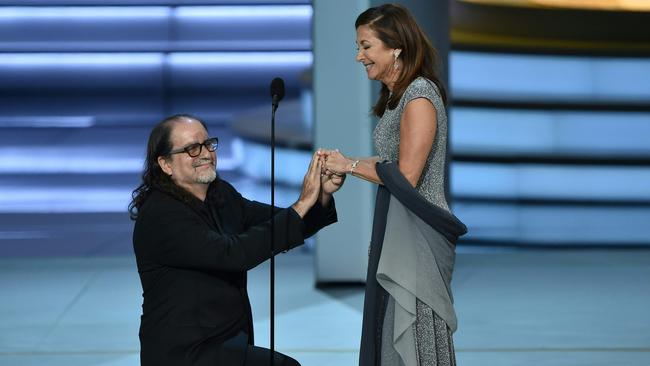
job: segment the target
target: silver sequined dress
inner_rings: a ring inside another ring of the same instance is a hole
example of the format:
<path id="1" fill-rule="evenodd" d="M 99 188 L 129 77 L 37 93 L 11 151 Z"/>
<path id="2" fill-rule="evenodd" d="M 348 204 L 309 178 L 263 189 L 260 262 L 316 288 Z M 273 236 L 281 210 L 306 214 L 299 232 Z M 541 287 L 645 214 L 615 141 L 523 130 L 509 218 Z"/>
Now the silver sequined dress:
<path id="1" fill-rule="evenodd" d="M 446 109 L 437 88 L 433 82 L 423 77 L 417 77 L 407 88 L 401 98 L 397 107 L 392 110 L 387 109 L 374 130 L 373 137 L 375 148 L 381 160 L 399 161 L 400 125 L 402 114 L 407 103 L 418 98 L 426 98 L 432 103 L 436 110 L 437 123 L 434 141 L 418 183 L 415 188 L 429 202 L 449 211 L 445 195 L 445 173 L 446 147 L 448 134 Z M 414 351 L 419 366 L 451 366 L 456 364 L 451 331 L 445 322 L 436 314 L 434 310 L 418 300 L 417 305 L 416 323 L 413 327 L 416 343 Z M 389 301 L 385 316 L 382 331 L 381 366 L 400 366 L 404 365 L 391 344 L 394 302 Z"/>
<path id="2" fill-rule="evenodd" d="M 406 89 L 397 107 L 393 110 L 387 109 L 374 130 L 373 139 L 376 151 L 382 160 L 399 161 L 400 122 L 403 111 L 407 103 L 418 98 L 426 98 L 432 103 L 436 110 L 437 123 L 436 132 L 433 145 L 426 162 L 419 181 L 415 189 L 430 202 L 449 211 L 445 197 L 444 188 L 445 184 L 444 179 L 447 136 L 447 117 L 444 103 L 435 84 L 427 79 L 420 77 L 414 80 Z"/>

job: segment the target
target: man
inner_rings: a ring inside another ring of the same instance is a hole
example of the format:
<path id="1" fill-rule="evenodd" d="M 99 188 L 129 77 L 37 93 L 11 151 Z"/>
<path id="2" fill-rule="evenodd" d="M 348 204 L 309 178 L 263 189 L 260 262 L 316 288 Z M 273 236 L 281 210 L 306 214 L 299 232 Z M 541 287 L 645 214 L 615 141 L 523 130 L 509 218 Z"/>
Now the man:
<path id="1" fill-rule="evenodd" d="M 134 249 L 143 290 L 143 313 L 140 326 L 141 362 L 142 366 L 225 365 L 269 365 L 270 351 L 253 345 L 253 321 L 246 286 L 246 272 L 271 257 L 271 206 L 245 199 L 228 183 L 218 178 L 215 171 L 217 139 L 209 137 L 205 124 L 197 118 L 187 115 L 174 115 L 154 127 L 149 138 L 142 184 L 133 193 L 133 199 L 129 207 L 132 219 L 136 220 L 133 237 Z M 321 228 L 337 221 L 332 194 L 343 185 L 343 177 L 321 175 L 322 161 L 316 152 L 305 176 L 300 197 L 296 203 L 285 209 L 274 208 L 275 254 L 297 246 Z M 299 365 L 296 361 L 277 352 L 274 356 L 276 365 Z"/>

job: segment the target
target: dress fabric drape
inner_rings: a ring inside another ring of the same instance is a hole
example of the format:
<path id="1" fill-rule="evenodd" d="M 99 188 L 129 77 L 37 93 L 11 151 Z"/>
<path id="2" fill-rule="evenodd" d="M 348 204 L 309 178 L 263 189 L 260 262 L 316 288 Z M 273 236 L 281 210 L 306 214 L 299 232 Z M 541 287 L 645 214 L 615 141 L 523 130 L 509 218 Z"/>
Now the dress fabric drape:
<path id="1" fill-rule="evenodd" d="M 450 286 L 455 256 L 455 244 L 458 237 L 466 232 L 466 227 L 448 211 L 431 204 L 420 196 L 401 174 L 395 163 L 385 162 L 377 164 L 377 171 L 384 184 L 378 188 L 370 251 L 360 355 L 360 366 L 433 365 L 455 365 L 452 335 L 456 328 L 456 318 Z"/>

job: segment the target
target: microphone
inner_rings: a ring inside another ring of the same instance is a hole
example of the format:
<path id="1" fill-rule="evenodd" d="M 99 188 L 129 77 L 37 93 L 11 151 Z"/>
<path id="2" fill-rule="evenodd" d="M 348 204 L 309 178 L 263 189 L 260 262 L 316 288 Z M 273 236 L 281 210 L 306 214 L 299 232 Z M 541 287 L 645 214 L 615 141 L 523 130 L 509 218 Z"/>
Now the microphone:
<path id="1" fill-rule="evenodd" d="M 285 92 L 284 82 L 282 78 L 277 77 L 272 80 L 270 87 L 270 92 L 272 99 L 273 110 L 277 109 L 279 102 L 284 98 Z"/>

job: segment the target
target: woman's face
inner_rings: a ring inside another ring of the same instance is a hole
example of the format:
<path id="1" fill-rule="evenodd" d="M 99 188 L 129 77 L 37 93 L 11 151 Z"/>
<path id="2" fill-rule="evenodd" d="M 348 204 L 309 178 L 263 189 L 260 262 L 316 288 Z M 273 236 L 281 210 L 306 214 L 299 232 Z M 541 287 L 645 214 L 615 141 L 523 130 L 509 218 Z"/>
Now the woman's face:
<path id="1" fill-rule="evenodd" d="M 357 35 L 356 40 L 358 51 L 356 57 L 356 61 L 362 63 L 366 70 L 368 78 L 372 80 L 377 80 L 381 81 L 391 89 L 398 75 L 398 71 L 394 68 L 395 60 L 394 54 L 396 50 L 387 47 L 376 35 L 375 31 L 366 25 L 361 25 L 356 30 Z"/>

